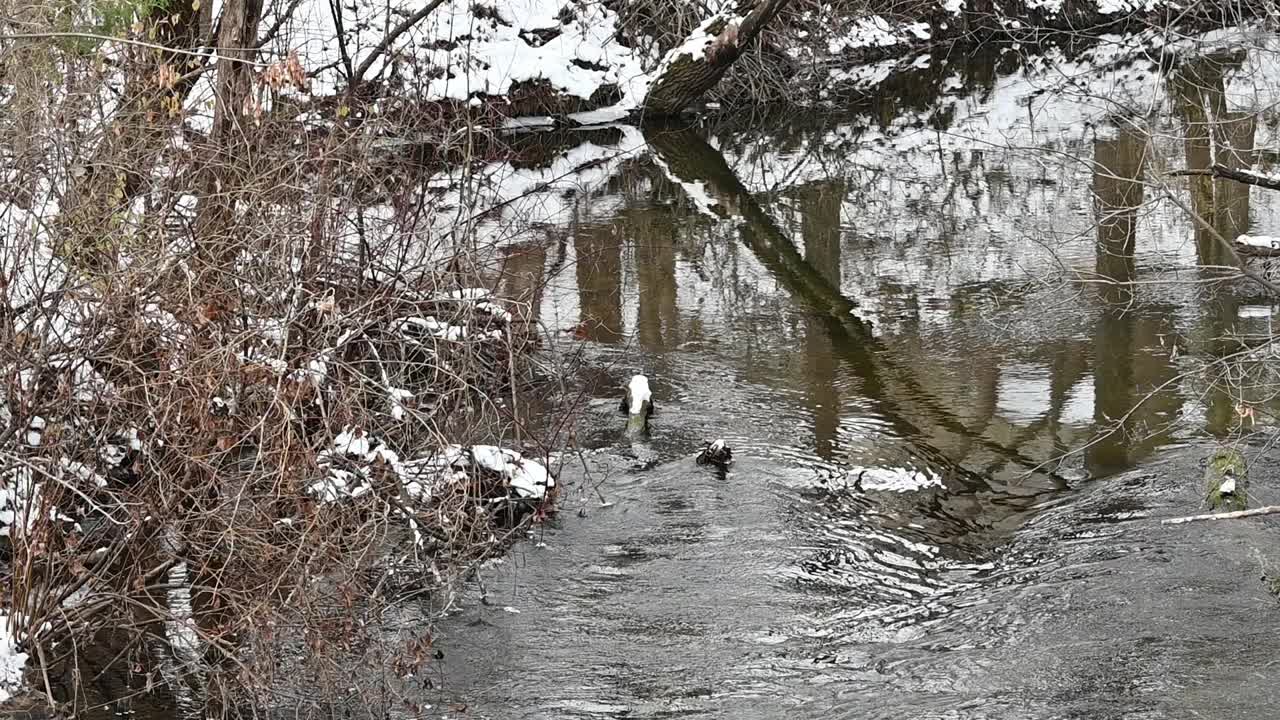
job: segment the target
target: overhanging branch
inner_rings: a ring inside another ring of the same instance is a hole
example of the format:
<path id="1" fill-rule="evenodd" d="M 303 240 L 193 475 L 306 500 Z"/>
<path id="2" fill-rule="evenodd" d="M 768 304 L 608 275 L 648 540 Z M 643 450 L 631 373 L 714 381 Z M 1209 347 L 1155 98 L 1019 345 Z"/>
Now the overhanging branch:
<path id="1" fill-rule="evenodd" d="M 442 4 L 445 0 L 432 0 L 415 12 L 390 31 L 372 50 L 354 71 L 350 80 L 350 87 L 354 89 L 361 83 L 364 76 L 382 54 L 386 52 L 398 38 L 413 27 Z"/>
<path id="2" fill-rule="evenodd" d="M 1207 168 L 1198 168 L 1176 170 L 1167 173 L 1172 176 L 1211 176 L 1271 190 L 1280 190 L 1280 177 L 1259 173 L 1253 170 L 1232 168 L 1219 163 Z"/>

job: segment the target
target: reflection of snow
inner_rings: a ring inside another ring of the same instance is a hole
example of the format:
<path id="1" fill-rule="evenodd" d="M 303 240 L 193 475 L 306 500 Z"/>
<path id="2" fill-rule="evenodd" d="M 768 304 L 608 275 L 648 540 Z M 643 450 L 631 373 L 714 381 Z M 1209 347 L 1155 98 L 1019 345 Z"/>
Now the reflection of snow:
<path id="1" fill-rule="evenodd" d="M 465 230 L 468 225 L 483 242 L 510 243 L 528 240 L 540 227 L 569 224 L 587 217 L 607 215 L 618 208 L 613 198 L 596 198 L 609 179 L 615 176 L 625 162 L 640 155 L 646 146 L 638 129 L 621 127 L 616 144 L 604 145 L 586 142 L 558 155 L 547 165 L 536 167 L 517 166 L 507 162 L 495 162 L 478 169 L 458 169 L 433 179 L 433 184 L 447 189 L 432 203 L 433 223 L 437 236 L 446 236 L 460 227 Z"/>
<path id="2" fill-rule="evenodd" d="M 967 323 L 988 312 L 1001 289 L 993 285 L 1049 276 L 1049 280 L 1096 272 L 1095 215 L 1089 197 L 1092 175 L 1090 161 L 1124 149 L 1110 118 L 1117 108 L 1145 109 L 1164 81 L 1145 53 L 1160 40 L 1145 34 L 1137 38 L 1113 37 L 1069 59 L 1058 51 L 1026 58 L 1021 70 L 968 92 L 960 68 L 938 82 L 950 88 L 929 111 L 902 110 L 886 121 L 873 112 L 812 134 L 721 136 L 712 139 L 744 185 L 758 197 L 798 249 L 806 245 L 805 198 L 814 193 L 841 192 L 845 198 L 833 223 L 840 223 L 840 251 L 834 255 L 841 291 L 858 303 L 857 316 L 872 321 L 875 333 L 887 337 L 908 326 L 945 328 Z M 705 184 L 681 178 L 655 156 L 652 161 L 681 189 L 679 197 L 707 220 L 680 224 L 674 272 L 680 317 L 723 328 L 727 320 L 786 310 L 788 293 L 741 241 L 737 212 Z M 1139 268 L 1169 268 L 1194 264 L 1196 250 L 1185 217 L 1168 205 L 1142 208 L 1136 228 Z M 653 242 L 620 222 L 609 231 L 622 233 L 624 328 L 635 329 L 639 302 L 632 265 L 634 243 Z M 575 279 L 565 274 L 554 280 L 558 286 L 544 298 L 547 304 L 569 309 L 556 324 L 563 329 L 577 321 Z M 1183 308 L 1185 289 L 1151 284 L 1141 292 Z M 589 218 L 608 217 L 605 201 L 634 202 L 620 191 L 593 199 Z M 628 137 L 617 143 L 633 157 L 653 156 L 640 138 Z M 1276 213 L 1265 196 L 1255 203 L 1253 215 L 1261 226 Z M 1053 315 L 1051 332 L 1072 332 L 1066 326 L 1084 318 Z M 789 327 L 773 329 L 772 343 L 787 345 L 795 332 Z M 1153 141 L 1175 156 L 1183 150 L 1180 141 L 1157 137 Z M 929 126 L 935 112 L 949 115 L 947 128 L 939 134 Z M 544 214 L 549 220 L 569 213 L 558 210 Z M 899 65 L 882 64 L 887 75 Z"/>
<path id="3" fill-rule="evenodd" d="M 868 467 L 866 468 L 853 468 L 848 471 L 849 479 L 859 478 L 861 486 L 867 491 L 900 492 L 918 491 L 932 487 L 942 487 L 942 477 L 928 470 L 892 467 Z"/>
<path id="4" fill-rule="evenodd" d="M 1049 409 L 1050 373 L 1046 368 L 1026 363 L 1008 363 L 1000 366 L 997 408 L 1011 422 L 1030 422 L 1044 414 Z"/>
<path id="5" fill-rule="evenodd" d="M 1092 378 L 1085 378 L 1072 387 L 1070 391 L 1060 419 L 1063 424 L 1070 425 L 1092 425 L 1094 418 L 1094 408 L 1095 402 L 1094 383 Z"/>
<path id="6" fill-rule="evenodd" d="M 1237 317 L 1241 319 L 1269 319 L 1272 315 L 1274 311 L 1273 306 L 1267 305 L 1242 305 L 1237 310 Z"/>
<path id="7" fill-rule="evenodd" d="M 841 260 L 842 291 L 859 303 L 859 316 L 873 321 L 877 334 L 893 333 L 900 320 L 951 326 L 963 309 L 952 302 L 959 287 L 1079 271 L 1092 274 L 1096 266 L 1094 211 L 1088 200 L 1092 178 L 1089 162 L 1115 150 L 1117 131 L 1110 119 L 1120 107 L 1144 112 L 1164 86 L 1158 68 L 1144 57 L 1143 47 L 1161 42 L 1145 34 L 1137 38 L 1113 37 L 1069 60 L 1057 51 L 1029 59 L 1017 73 L 998 78 L 990 90 L 945 94 L 926 112 L 900 112 L 886 123 L 870 113 L 817 136 L 780 138 L 765 135 L 724 145 L 727 159 L 752 192 L 801 196 L 807 184 L 841 180 L 847 194 L 841 214 L 844 251 Z M 1136 230 L 1139 268 L 1194 265 L 1197 253 L 1184 216 L 1174 208 L 1150 205 L 1140 211 Z M 1280 203 L 1266 193 L 1254 196 L 1251 216 L 1257 227 L 1274 227 Z M 1141 292 L 1181 306 L 1184 289 L 1152 285 Z M 1183 153 L 1182 141 L 1156 137 L 1153 142 L 1174 158 Z M 958 72 L 940 80 L 943 87 L 961 91 L 967 84 Z M 939 114 L 950 115 L 945 131 L 934 132 L 929 120 Z M 1275 96 L 1276 83 L 1252 97 L 1255 103 Z M 882 66 L 887 77 L 900 65 L 888 62 Z M 1198 42 L 1191 38 L 1182 43 L 1184 51 Z M 1260 125 L 1259 143 L 1268 130 Z"/>

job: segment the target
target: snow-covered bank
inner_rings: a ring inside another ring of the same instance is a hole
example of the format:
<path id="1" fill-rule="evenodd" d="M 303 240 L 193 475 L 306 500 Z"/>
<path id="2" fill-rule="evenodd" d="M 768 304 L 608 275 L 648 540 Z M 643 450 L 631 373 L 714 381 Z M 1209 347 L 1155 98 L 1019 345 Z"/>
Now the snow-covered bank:
<path id="1" fill-rule="evenodd" d="M 692 36 L 661 54 L 651 34 L 600 0 L 515 0 L 497 3 L 450 0 L 395 36 L 388 50 L 382 41 L 399 29 L 421 5 L 415 0 L 355 0 L 342 4 L 307 0 L 278 7 L 263 18 L 264 30 L 280 27 L 264 50 L 268 62 L 296 53 L 311 77 L 310 95 L 331 96 L 346 88 L 349 68 L 369 67 L 360 80 L 380 83 L 383 94 L 403 100 L 471 102 L 500 98 L 514 114 L 587 110 L 608 105 L 634 107 L 669 60 L 692 42 L 696 54 L 712 39 Z M 1250 16 L 1249 6 L 1232 6 L 1230 19 L 1224 6 L 1202 4 L 1188 12 L 1170 0 L 1010 0 L 978 3 L 971 0 L 937 0 L 919 4 L 904 16 L 900 8 L 851 11 L 841 6 L 804 4 L 783 11 L 763 35 L 764 63 L 788 79 L 793 99 L 815 102 L 833 80 L 828 71 L 864 62 L 905 57 L 946 44 L 973 45 L 995 37 L 1027 42 L 1045 41 L 1045 31 L 1102 32 L 1104 28 L 1159 20 L 1172 11 L 1180 22 L 1238 22 Z M 187 106 L 207 111 L 212 86 L 204 86 Z M 731 3 L 720 0 L 700 6 L 705 20 Z"/>
<path id="2" fill-rule="evenodd" d="M 0 704 L 10 700 L 20 689 L 23 669 L 27 660 L 27 654 L 17 650 L 10 626 L 10 616 L 6 613 L 0 612 Z"/>
<path id="3" fill-rule="evenodd" d="M 423 100 L 464 100 L 486 97 L 505 97 L 541 86 L 551 93 L 598 105 L 610 103 L 645 75 L 645 54 L 623 44 L 618 15 L 603 3 L 586 0 L 513 0 L 496 4 L 458 0 L 445 2 L 400 36 L 387 53 L 376 50 L 389 31 L 422 5 L 416 0 L 359 0 L 341 4 L 341 15 L 336 17 L 329 2 L 302 0 L 265 51 L 280 58 L 295 50 L 304 66 L 313 73 L 311 93 L 321 97 L 339 92 L 346 86 L 346 56 L 354 67 L 372 60 L 366 79 L 382 81 L 388 93 Z M 263 27 L 272 27 L 281 18 L 266 16 Z"/>

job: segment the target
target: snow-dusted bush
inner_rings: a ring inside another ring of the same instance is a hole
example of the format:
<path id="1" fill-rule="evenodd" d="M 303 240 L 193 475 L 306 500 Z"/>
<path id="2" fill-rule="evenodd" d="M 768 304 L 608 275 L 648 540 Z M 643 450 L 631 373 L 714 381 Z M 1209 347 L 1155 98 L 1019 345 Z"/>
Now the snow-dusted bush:
<path id="1" fill-rule="evenodd" d="M 375 147 L 375 133 L 284 120 L 251 101 L 220 112 L 235 133 L 203 135 L 182 112 L 182 85 L 162 52 L 104 42 L 100 55 L 71 53 L 35 38 L 0 56 L 0 237 L 0 567 L 6 589 L 0 638 L 0 691 L 11 691 L 20 658 L 42 679 L 32 690 L 81 708 L 91 690 L 77 680 L 102 673 L 179 693 L 217 713 L 242 703 L 271 705 L 280 684 L 310 677 L 316 706 L 359 690 L 386 693 L 383 677 L 338 679 L 334 657 L 355 647 L 393 659 L 408 673 L 431 656 L 409 651 L 429 637 L 429 616 L 418 633 L 387 637 L 378 617 L 406 595 L 447 598 L 462 573 L 524 532 L 524 521 L 545 511 L 556 485 L 538 438 L 511 434 L 538 344 L 526 297 L 495 290 L 507 282 L 497 263 L 501 236 L 473 233 L 488 207 L 441 163 L 417 164 Z M 258 69 L 250 79 L 257 98 L 280 98 L 294 71 L 287 64 Z"/>

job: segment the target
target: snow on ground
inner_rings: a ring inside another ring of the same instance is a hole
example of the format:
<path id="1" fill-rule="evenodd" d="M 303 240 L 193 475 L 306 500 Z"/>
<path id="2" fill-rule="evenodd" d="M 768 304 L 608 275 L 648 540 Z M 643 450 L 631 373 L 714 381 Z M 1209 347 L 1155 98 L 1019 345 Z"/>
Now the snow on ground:
<path id="1" fill-rule="evenodd" d="M 23 668 L 28 658 L 26 653 L 18 652 L 10 628 L 10 616 L 6 613 L 0 611 L 0 703 L 7 701 L 18 692 L 21 684 Z"/>
<path id="2" fill-rule="evenodd" d="M 703 4 L 704 22 L 679 46 L 662 58 L 624 44 L 618 36 L 623 23 L 608 3 L 591 0 L 505 0 L 501 2 L 448 1 L 442 4 L 396 38 L 389 53 L 380 51 L 386 37 L 424 6 L 417 0 L 347 0 L 338 4 L 323 0 L 302 0 L 266 48 L 265 59 L 275 61 L 295 52 L 311 77 L 310 94 L 324 97 L 341 91 L 347 82 L 348 67 L 356 69 L 374 57 L 363 79 L 383 78 L 402 94 L 425 99 L 458 99 L 505 95 L 522 82 L 543 81 L 562 94 L 587 99 L 610 87 L 622 93 L 621 107 L 632 107 L 665 66 L 683 54 L 699 55 L 713 38 L 708 29 L 717 21 L 738 19 L 733 4 L 721 1 Z M 788 52 L 798 59 L 824 60 L 854 50 L 912 44 L 932 38 L 928 23 L 896 20 L 877 15 L 850 18 L 822 4 L 793 19 L 796 27 L 817 29 L 797 31 L 802 42 L 788 44 Z M 1102 14 L 1154 10 L 1167 0 L 1096 0 Z M 207 122 L 213 88 L 202 78 L 187 107 Z M 1062 0 L 1030 0 L 1030 6 L 1053 15 L 1061 10 Z M 963 0 L 940 0 L 939 9 L 954 16 L 964 9 Z M 262 22 L 264 32 L 279 20 L 269 12 Z M 1010 16 L 1005 23 L 1019 27 L 1020 20 Z"/>
<path id="3" fill-rule="evenodd" d="M 500 2 L 449 1 L 434 10 L 394 44 L 394 52 L 376 61 L 366 76 L 386 75 L 429 98 L 467 99 L 477 94 L 504 95 L 517 83 L 543 79 L 562 92 L 585 99 L 607 84 L 625 87 L 644 74 L 639 55 L 617 41 L 618 17 L 602 3 L 583 0 L 504 0 Z M 313 79 L 312 93 L 319 95 L 333 94 L 345 81 L 340 68 L 344 44 L 340 41 L 329 1 L 303 0 L 270 49 L 281 56 L 296 49 L 304 66 L 311 71 L 329 67 Z M 346 54 L 357 67 L 369 57 L 390 30 L 424 5 L 419 0 L 356 0 L 342 3 Z"/>
<path id="4" fill-rule="evenodd" d="M 885 47 L 912 41 L 927 40 L 931 37 L 928 23 L 914 23 L 895 26 L 881 16 L 875 15 L 855 20 L 847 31 L 829 40 L 827 50 L 834 56 L 846 51 L 868 47 Z"/>

